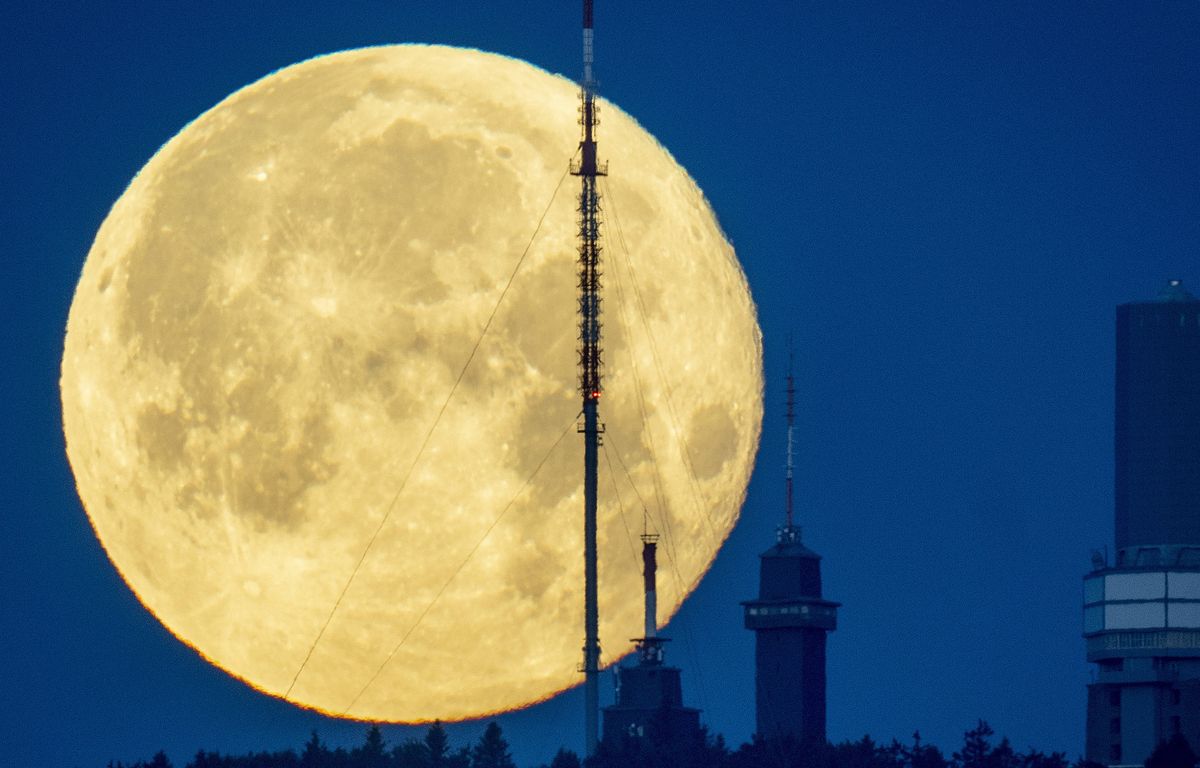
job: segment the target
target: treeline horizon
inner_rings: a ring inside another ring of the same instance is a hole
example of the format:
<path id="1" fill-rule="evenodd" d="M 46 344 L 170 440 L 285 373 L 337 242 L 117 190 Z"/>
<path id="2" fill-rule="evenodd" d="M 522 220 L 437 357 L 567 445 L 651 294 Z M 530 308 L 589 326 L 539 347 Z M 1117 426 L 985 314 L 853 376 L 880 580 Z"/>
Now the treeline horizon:
<path id="1" fill-rule="evenodd" d="M 703 726 L 694 739 L 679 739 L 666 732 L 615 744 L 603 741 L 595 757 L 583 759 L 575 752 L 561 747 L 548 761 L 528 768 L 1105 768 L 1103 764 L 1082 759 L 1068 760 L 1064 752 L 1045 752 L 1032 748 L 1018 753 L 1005 736 L 994 743 L 995 732 L 985 720 L 979 720 L 976 726 L 964 733 L 962 746 L 948 756 L 936 745 L 924 742 L 916 731 L 912 743 L 878 744 L 867 734 L 857 741 L 801 743 L 789 738 L 757 738 L 731 750 L 720 735 L 712 737 Z M 149 759 L 127 763 L 109 760 L 106 768 L 517 768 L 499 725 L 493 721 L 472 745 L 454 747 L 440 721 L 432 724 L 421 739 L 409 738 L 388 746 L 377 724 L 368 725 L 362 745 L 349 749 L 325 745 L 315 730 L 299 752 L 292 749 L 226 755 L 201 749 L 186 765 L 176 767 L 161 750 Z M 1199 768 L 1197 755 L 1181 734 L 1159 744 L 1145 764 L 1145 768 Z"/>

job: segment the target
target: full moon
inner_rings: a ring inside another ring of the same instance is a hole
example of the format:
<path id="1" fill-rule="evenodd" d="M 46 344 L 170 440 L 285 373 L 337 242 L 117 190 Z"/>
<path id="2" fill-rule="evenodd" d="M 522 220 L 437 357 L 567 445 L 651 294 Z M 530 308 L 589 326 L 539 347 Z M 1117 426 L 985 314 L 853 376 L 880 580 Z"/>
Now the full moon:
<path id="1" fill-rule="evenodd" d="M 60 382 L 66 447 L 84 508 L 108 556 L 139 600 L 176 636 L 214 664 L 268 694 L 339 716 L 397 722 L 464 719 L 532 704 L 580 682 L 583 617 L 582 444 L 577 373 L 577 179 L 567 172 L 579 139 L 577 86 L 520 61 L 479 51 L 430 46 L 390 46 L 326 55 L 283 69 L 232 94 L 184 128 L 147 162 L 106 217 L 84 264 L 68 318 Z M 618 660 L 641 633 L 640 541 L 642 530 L 660 534 L 659 625 L 666 622 L 704 574 L 737 519 L 756 452 L 762 415 L 761 339 L 744 275 L 701 190 L 660 144 L 619 108 L 602 102 L 599 147 L 609 175 L 602 179 L 604 391 L 600 404 L 599 606 L 604 664 Z"/>

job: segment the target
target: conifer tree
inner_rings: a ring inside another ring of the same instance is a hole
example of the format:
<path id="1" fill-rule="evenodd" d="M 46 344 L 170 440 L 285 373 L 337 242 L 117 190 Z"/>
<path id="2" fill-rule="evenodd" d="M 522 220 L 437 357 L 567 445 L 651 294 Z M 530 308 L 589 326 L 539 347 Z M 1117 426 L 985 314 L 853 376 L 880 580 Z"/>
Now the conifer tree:
<path id="1" fill-rule="evenodd" d="M 582 768 L 578 755 L 572 751 L 568 750 L 564 748 L 560 748 L 550 763 L 549 768 Z"/>
<path id="2" fill-rule="evenodd" d="M 956 768 L 988 768 L 988 758 L 991 753 L 990 737 L 994 735 L 994 731 L 986 721 L 979 720 L 976 727 L 964 733 L 964 744 L 962 750 L 953 754 L 953 760 Z"/>
<path id="3" fill-rule="evenodd" d="M 300 759 L 300 765 L 304 768 L 326 768 L 329 764 L 329 751 L 321 741 L 316 731 L 312 730 L 310 739 L 306 743 Z"/>
<path id="4" fill-rule="evenodd" d="M 407 739 L 392 750 L 392 765 L 396 768 L 430 768 L 431 764 L 430 753 L 426 745 L 423 741 L 415 739 Z"/>
<path id="5" fill-rule="evenodd" d="M 493 721 L 488 725 L 479 741 L 472 751 L 471 756 L 471 768 L 516 768 L 508 749 L 508 743 L 503 737 L 499 725 Z"/>
<path id="6" fill-rule="evenodd" d="M 382 734 L 377 724 L 371 724 L 367 731 L 363 746 L 355 750 L 353 754 L 353 762 L 354 768 L 388 768 L 388 756 L 386 752 Z"/>
<path id="7" fill-rule="evenodd" d="M 1182 733 L 1175 733 L 1169 741 L 1160 742 L 1148 758 L 1145 764 L 1145 768 L 1195 768 L 1198 757 Z"/>
<path id="8" fill-rule="evenodd" d="M 152 757 L 151 761 L 147 764 L 147 768 L 172 768 L 172 764 L 165 754 L 165 751 L 160 750 Z"/>
<path id="9" fill-rule="evenodd" d="M 449 758 L 449 739 L 441 721 L 435 721 L 429 728 L 424 738 L 424 742 L 429 754 L 430 765 L 434 768 L 442 768 L 446 765 Z"/>

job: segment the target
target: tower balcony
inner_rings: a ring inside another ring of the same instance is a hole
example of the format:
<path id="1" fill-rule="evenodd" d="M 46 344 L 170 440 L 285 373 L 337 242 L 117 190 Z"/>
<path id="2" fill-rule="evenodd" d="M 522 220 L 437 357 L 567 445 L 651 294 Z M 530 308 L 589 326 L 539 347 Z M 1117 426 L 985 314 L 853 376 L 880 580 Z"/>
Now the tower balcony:
<path id="1" fill-rule="evenodd" d="M 1145 656 L 1200 657 L 1200 568 L 1152 568 L 1105 568 L 1090 573 L 1084 579 L 1083 634 L 1086 639 L 1088 660 L 1093 662 L 1113 658 Z"/>
<path id="2" fill-rule="evenodd" d="M 743 602 L 745 627 L 752 630 L 787 628 L 805 628 L 831 631 L 836 629 L 838 603 L 817 598 L 794 598 L 792 599 L 763 599 Z"/>

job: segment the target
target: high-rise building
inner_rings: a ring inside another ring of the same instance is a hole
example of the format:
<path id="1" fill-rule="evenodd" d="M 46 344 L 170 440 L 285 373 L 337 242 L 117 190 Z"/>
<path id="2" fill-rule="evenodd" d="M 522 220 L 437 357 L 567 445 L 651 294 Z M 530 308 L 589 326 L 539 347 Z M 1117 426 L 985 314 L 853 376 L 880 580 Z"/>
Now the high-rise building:
<path id="1" fill-rule="evenodd" d="M 760 555 L 760 583 L 758 599 L 743 602 L 745 627 L 755 632 L 756 735 L 765 738 L 790 738 L 803 743 L 823 743 L 826 739 L 826 634 L 836 628 L 838 603 L 823 599 L 819 555 L 802 545 L 800 528 L 793 524 L 793 467 L 794 381 L 790 369 L 787 379 L 787 423 L 786 510 L 785 524 L 779 528 L 775 545 Z"/>
<path id="2" fill-rule="evenodd" d="M 1083 620 L 1087 660 L 1097 665 L 1094 680 L 1087 688 L 1086 758 L 1108 765 L 1142 765 L 1157 744 L 1180 732 L 1195 748 L 1200 748 L 1200 302 L 1173 279 L 1154 301 L 1123 304 L 1117 310 L 1115 413 L 1115 557 L 1111 565 L 1105 555 L 1094 555 L 1094 570 L 1085 576 Z"/>

